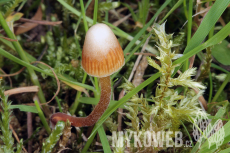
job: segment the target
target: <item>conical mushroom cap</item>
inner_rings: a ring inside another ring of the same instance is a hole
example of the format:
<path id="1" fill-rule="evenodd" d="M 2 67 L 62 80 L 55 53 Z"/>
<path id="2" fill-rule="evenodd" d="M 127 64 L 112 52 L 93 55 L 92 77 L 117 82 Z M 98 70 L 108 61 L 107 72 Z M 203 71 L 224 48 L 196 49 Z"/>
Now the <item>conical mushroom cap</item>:
<path id="1" fill-rule="evenodd" d="M 114 73 L 120 69 L 124 64 L 124 58 L 123 51 L 116 37 L 112 31 L 107 25 L 103 24 L 100 23 L 93 26 L 89 29 L 86 35 L 83 48 L 82 55 L 82 67 L 88 75 L 94 76 L 97 77 L 105 77 L 110 75 Z"/>

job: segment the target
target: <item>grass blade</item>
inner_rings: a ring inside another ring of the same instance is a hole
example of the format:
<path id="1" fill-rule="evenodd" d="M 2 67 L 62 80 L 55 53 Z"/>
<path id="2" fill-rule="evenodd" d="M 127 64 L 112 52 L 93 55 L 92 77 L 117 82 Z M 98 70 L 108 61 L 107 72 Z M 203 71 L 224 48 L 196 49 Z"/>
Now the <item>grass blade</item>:
<path id="1" fill-rule="evenodd" d="M 12 55 L 6 51 L 0 48 L 0 54 L 13 61 L 19 64 L 28 68 L 28 67 L 33 69 L 34 70 L 45 74 L 49 76 L 54 77 L 54 75 L 48 72 L 43 70 L 28 63 L 23 61 L 16 57 Z M 58 75 L 58 77 L 59 79 L 67 82 L 73 84 L 77 85 L 90 90 L 95 91 L 95 89 L 91 86 L 85 84 L 79 83 L 72 79 L 69 78 L 71 77 L 66 77 L 63 73 L 62 75 Z"/>
<path id="2" fill-rule="evenodd" d="M 203 20 L 201 24 L 194 35 L 193 36 L 189 43 L 184 52 L 184 54 L 188 52 L 197 46 L 200 45 L 205 38 L 209 33 L 209 32 L 213 27 L 224 11 L 230 3 L 230 0 L 216 0 L 214 4 L 207 14 Z"/>
<path id="3" fill-rule="evenodd" d="M 161 24 L 166 20 L 168 16 L 172 13 L 182 4 L 184 0 L 179 0 L 173 7 L 165 16 L 160 22 L 159 24 Z"/>
<path id="4" fill-rule="evenodd" d="M 106 153 L 112 153 L 111 150 L 108 140 L 106 136 L 106 134 L 104 130 L 103 126 L 100 126 L 98 130 L 98 131 L 102 145 L 104 151 L 106 151 Z"/>
<path id="5" fill-rule="evenodd" d="M 230 33 L 230 22 L 215 35 L 214 36 L 204 43 L 200 45 L 193 47 L 195 49 L 188 50 L 188 52 L 182 56 L 182 57 L 172 63 L 174 64 L 178 64 L 183 62 L 187 59 L 196 54 L 202 50 L 208 47 L 216 44 L 225 39 Z M 191 44 L 192 40 L 192 38 L 190 42 Z"/>

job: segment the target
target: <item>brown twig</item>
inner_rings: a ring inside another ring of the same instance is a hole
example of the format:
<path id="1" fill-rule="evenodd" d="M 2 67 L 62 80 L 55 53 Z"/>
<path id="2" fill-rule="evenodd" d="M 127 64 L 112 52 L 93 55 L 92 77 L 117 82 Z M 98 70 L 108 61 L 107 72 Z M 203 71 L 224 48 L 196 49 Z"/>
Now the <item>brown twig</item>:
<path id="1" fill-rule="evenodd" d="M 19 20 L 19 21 L 24 22 L 29 22 L 39 24 L 45 25 L 49 25 L 53 26 L 58 25 L 62 23 L 62 21 L 58 21 L 54 22 L 50 21 L 46 21 L 42 20 L 43 21 L 39 20 L 35 20 L 31 19 L 22 18 L 20 19 Z"/>
<path id="2" fill-rule="evenodd" d="M 55 78 L 57 82 L 58 88 L 55 94 L 51 99 L 51 100 L 43 104 L 40 105 L 44 105 L 50 103 L 58 94 L 60 90 L 60 82 L 56 74 L 53 69 L 53 68 L 46 64 L 40 61 L 35 61 L 31 63 L 37 63 L 42 64 L 50 68 L 53 73 Z"/>
<path id="3" fill-rule="evenodd" d="M 0 77 L 9 77 L 17 75 L 21 73 L 26 67 L 23 67 L 23 68 L 16 72 L 11 74 L 8 74 L 0 75 Z"/>
<path id="4" fill-rule="evenodd" d="M 189 63 L 190 61 L 189 68 L 190 68 L 194 67 L 193 66 L 196 55 L 193 55 L 193 56 L 189 58 Z"/>
<path id="5" fill-rule="evenodd" d="M 207 109 L 207 103 L 203 96 L 201 96 L 198 98 L 201 103 L 206 111 Z M 196 93 L 197 95 L 199 92 L 199 90 L 197 88 L 193 88 L 193 89 Z"/>
<path id="6" fill-rule="evenodd" d="M 20 143 L 20 141 L 16 133 L 11 125 L 9 125 L 11 130 L 12 130 L 12 132 L 14 136 L 18 143 Z M 25 149 L 23 145 L 23 150 L 27 153 L 28 153 L 26 149 Z"/>
<path id="7" fill-rule="evenodd" d="M 19 41 L 17 39 L 13 39 L 1 36 L 0 37 L 1 38 L 2 38 L 6 40 L 11 42 L 15 41 Z"/>
<path id="8" fill-rule="evenodd" d="M 135 21 L 135 27 L 133 28 L 140 27 L 138 28 L 143 28 L 143 24 L 137 21 L 136 23 Z M 150 28 L 149 26 L 147 29 L 148 32 L 151 32 L 152 30 L 151 26 Z"/>
<path id="9" fill-rule="evenodd" d="M 82 139 L 86 142 L 88 141 L 88 138 L 83 134 L 85 133 L 82 133 L 79 127 L 75 127 L 75 128 L 79 134 L 81 134 Z"/>
<path id="10" fill-rule="evenodd" d="M 143 78 L 145 71 L 148 66 L 148 62 L 146 56 L 143 56 L 142 59 L 139 64 L 136 70 L 136 72 L 134 76 L 134 78 L 132 82 L 134 85 L 136 87 L 142 83 L 144 79 Z"/>
<path id="11" fill-rule="evenodd" d="M 132 55 L 141 55 L 148 56 L 152 56 L 156 57 L 156 55 L 151 53 L 135 53 Z M 129 55 L 131 53 L 126 53 L 126 55 Z"/>
<path id="12" fill-rule="evenodd" d="M 126 16 L 113 23 L 114 26 L 118 26 L 119 25 L 128 19 L 131 15 L 132 14 L 130 14 Z"/>
<path id="13" fill-rule="evenodd" d="M 31 112 L 27 112 L 27 126 L 28 140 L 32 135 L 33 131 L 32 124 L 32 113 Z M 33 141 L 31 140 L 29 140 L 28 143 L 28 153 L 32 153 L 32 145 Z"/>
<path id="14" fill-rule="evenodd" d="M 23 93 L 30 92 L 38 92 L 39 88 L 38 86 L 29 86 L 27 87 L 21 87 L 8 90 L 3 93 L 6 95 L 10 95 L 8 96 L 15 94 Z"/>
<path id="15" fill-rule="evenodd" d="M 10 84 L 11 89 L 13 87 L 11 78 L 8 76 L 8 77 Z M 1 69 L 0 67 L 0 71 L 4 74 L 7 74 Z M 0 76 L 1 78 L 1 74 Z"/>
<path id="16" fill-rule="evenodd" d="M 122 12 L 126 10 L 128 10 L 128 8 L 126 7 L 125 7 L 115 10 L 118 11 L 116 12 L 120 14 Z"/>
<path id="17" fill-rule="evenodd" d="M 40 61 L 35 61 L 30 64 L 37 63 L 42 64 L 50 68 L 53 73 L 55 78 L 57 82 L 58 88 L 55 94 L 51 99 L 51 100 L 43 104 L 40 105 L 44 105 L 50 103 L 58 94 L 60 90 L 60 82 L 56 74 L 53 69 L 53 68 L 46 64 Z M 0 75 L 0 77 L 4 77 L 13 76 L 17 75 L 23 71 L 26 67 L 23 67 L 22 69 L 17 72 L 13 73 L 14 74 Z M 35 105 L 32 103 L 28 104 L 26 105 Z"/>
<path id="18" fill-rule="evenodd" d="M 137 67 L 138 66 L 141 59 L 143 55 L 139 54 L 141 55 L 138 55 L 138 57 L 135 63 L 131 73 L 128 80 L 131 81 L 135 71 L 136 71 Z M 151 34 L 147 39 L 145 43 L 142 48 L 141 53 L 143 53 L 148 43 L 150 38 L 151 38 Z"/>
<path id="19" fill-rule="evenodd" d="M 122 108 L 118 108 L 118 131 L 121 131 L 122 129 L 122 117 L 123 109 Z M 125 92 L 124 89 L 120 92 L 119 96 L 119 100 L 124 97 Z"/>
<path id="20" fill-rule="evenodd" d="M 73 150 L 69 148 L 64 148 L 60 149 L 57 153 L 61 153 L 65 150 Z"/>

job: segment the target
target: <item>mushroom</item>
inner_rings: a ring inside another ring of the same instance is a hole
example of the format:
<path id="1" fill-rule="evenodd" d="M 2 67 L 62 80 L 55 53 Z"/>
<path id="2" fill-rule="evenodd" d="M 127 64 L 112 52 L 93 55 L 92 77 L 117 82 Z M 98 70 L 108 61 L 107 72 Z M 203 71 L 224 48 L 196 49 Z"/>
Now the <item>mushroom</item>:
<path id="1" fill-rule="evenodd" d="M 125 64 L 124 59 L 123 51 L 116 37 L 110 28 L 106 25 L 101 23 L 93 26 L 89 29 L 86 35 L 83 48 L 82 55 L 82 67 L 87 74 L 95 77 L 99 77 L 100 79 L 101 94 L 99 102 L 91 113 L 91 114 L 86 117 L 73 117 L 66 114 L 60 113 L 56 113 L 51 116 L 51 122 L 55 125 L 59 120 L 64 121 L 69 120 L 72 126 L 79 127 L 91 126 L 95 124 L 106 110 L 109 104 L 111 95 L 111 86 L 110 75 L 116 72 Z"/>

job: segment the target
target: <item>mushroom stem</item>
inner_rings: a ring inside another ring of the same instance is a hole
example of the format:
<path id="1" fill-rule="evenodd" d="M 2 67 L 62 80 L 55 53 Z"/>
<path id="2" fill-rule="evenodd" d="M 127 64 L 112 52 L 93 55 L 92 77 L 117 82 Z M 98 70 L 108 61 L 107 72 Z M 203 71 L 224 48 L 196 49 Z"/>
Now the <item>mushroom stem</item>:
<path id="1" fill-rule="evenodd" d="M 111 91 L 111 85 L 110 76 L 106 76 L 108 77 L 104 77 L 100 78 L 101 94 L 99 103 L 97 104 L 95 108 L 91 113 L 91 114 L 86 117 L 76 117 L 70 116 L 66 114 L 60 113 L 56 113 L 51 116 L 51 121 L 55 126 L 58 121 L 65 121 L 69 120 L 70 121 L 72 126 L 79 127 L 91 126 L 95 124 L 106 110 L 108 106 L 110 101 Z"/>

